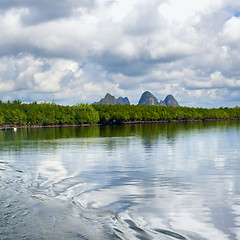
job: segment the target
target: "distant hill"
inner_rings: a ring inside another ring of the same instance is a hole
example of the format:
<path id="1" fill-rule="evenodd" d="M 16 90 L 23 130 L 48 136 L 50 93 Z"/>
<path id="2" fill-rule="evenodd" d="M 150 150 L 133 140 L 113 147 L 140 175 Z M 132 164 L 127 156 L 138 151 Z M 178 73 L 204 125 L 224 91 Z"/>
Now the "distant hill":
<path id="1" fill-rule="evenodd" d="M 165 101 L 160 100 L 159 105 L 162 106 L 166 106 L 166 105 Z"/>
<path id="2" fill-rule="evenodd" d="M 176 107 L 180 106 L 176 100 L 172 95 L 167 95 L 167 96 L 164 101 L 165 105 L 167 106 L 171 106 Z"/>
<path id="3" fill-rule="evenodd" d="M 138 105 L 152 105 L 171 106 L 175 107 L 179 106 L 178 102 L 177 101 L 172 95 L 167 95 L 167 96 L 164 101 L 160 100 L 158 103 L 158 99 L 151 93 L 152 92 L 146 91 L 141 95 L 140 101 L 139 99 Z M 112 95 L 108 93 L 107 93 L 104 98 L 102 98 L 99 102 L 93 103 L 95 104 L 99 104 L 116 105 L 114 104 L 123 105 L 130 105 L 130 102 L 128 98 L 127 97 L 123 98 L 124 97 L 118 97 L 117 99 Z"/>
<path id="4" fill-rule="evenodd" d="M 109 104 L 107 105 L 111 104 L 109 105 L 117 104 L 117 101 L 115 97 L 108 93 L 107 93 L 104 98 L 102 98 L 99 102 L 99 104 Z"/>
<path id="5" fill-rule="evenodd" d="M 179 105 L 175 98 L 171 95 L 167 95 L 167 96 L 163 102 L 161 99 L 159 103 L 157 99 L 151 92 L 147 91 L 145 91 L 141 96 L 140 100 L 139 101 L 138 105 L 156 105 L 167 106 L 171 106 L 175 107 L 179 106 Z"/>
<path id="6" fill-rule="evenodd" d="M 126 96 L 125 98 L 121 97 L 117 98 L 117 99 L 113 96 L 111 94 L 107 93 L 104 98 L 103 98 L 97 103 L 95 104 L 100 104 L 115 105 L 115 104 L 122 105 L 129 105 L 130 103 L 129 99 Z"/>
<path id="7" fill-rule="evenodd" d="M 127 97 L 123 98 L 124 97 L 119 97 L 117 100 L 117 104 L 122 105 L 130 105 L 130 102 L 128 98 Z"/>
<path id="8" fill-rule="evenodd" d="M 149 91 L 145 91 L 141 96 L 140 101 L 139 99 L 138 105 L 158 105 L 158 101 L 156 97 L 151 93 Z"/>

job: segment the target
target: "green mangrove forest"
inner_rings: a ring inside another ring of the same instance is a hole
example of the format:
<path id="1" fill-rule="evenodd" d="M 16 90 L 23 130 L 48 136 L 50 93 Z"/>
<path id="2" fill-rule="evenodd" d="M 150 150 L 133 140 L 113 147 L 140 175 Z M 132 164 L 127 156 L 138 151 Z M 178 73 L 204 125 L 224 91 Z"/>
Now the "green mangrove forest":
<path id="1" fill-rule="evenodd" d="M 228 108 L 214 108 L 210 109 L 204 108 L 177 107 L 165 106 L 137 105 L 124 105 L 86 104 L 78 104 L 71 106 L 64 106 L 54 103 L 40 103 L 34 102 L 29 104 L 20 102 L 18 99 L 12 102 L 9 101 L 5 103 L 0 100 L 0 125 L 23 126 L 32 126 L 36 125 L 40 126 L 57 125 L 103 124 L 114 124 L 146 122 L 156 122 L 179 121 L 201 121 L 227 119 L 240 119 L 240 107 Z"/>

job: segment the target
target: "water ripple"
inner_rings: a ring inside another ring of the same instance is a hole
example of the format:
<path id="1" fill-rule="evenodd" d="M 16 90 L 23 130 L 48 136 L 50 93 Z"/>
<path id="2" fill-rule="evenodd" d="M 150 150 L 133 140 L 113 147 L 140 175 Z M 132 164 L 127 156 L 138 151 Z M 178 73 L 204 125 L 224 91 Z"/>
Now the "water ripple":
<path id="1" fill-rule="evenodd" d="M 178 239 L 182 240 L 186 240 L 188 239 L 183 236 L 179 234 L 168 230 L 160 229 L 154 229 L 154 231 L 158 232 L 165 235 Z"/>

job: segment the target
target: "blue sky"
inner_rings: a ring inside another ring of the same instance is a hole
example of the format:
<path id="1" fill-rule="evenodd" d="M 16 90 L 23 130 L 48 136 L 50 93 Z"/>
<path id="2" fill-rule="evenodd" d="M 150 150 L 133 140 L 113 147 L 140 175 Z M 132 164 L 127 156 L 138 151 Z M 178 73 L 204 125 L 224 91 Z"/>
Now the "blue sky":
<path id="1" fill-rule="evenodd" d="M 159 100 L 165 98 L 167 94 L 173 94 L 180 104 L 186 106 L 203 107 L 240 106 L 240 14 L 240 3 L 236 0 L 154 0 L 150 1 L 142 0 L 40 0 L 35 1 L 27 0 L 2 0 L 0 8 L 0 30 L 2 34 L 0 40 L 0 94 L 3 101 L 18 99 L 24 102 L 41 101 L 54 101 L 59 104 L 70 105 L 80 102 L 91 103 L 98 101 L 108 92 L 117 97 L 121 96 L 129 98 L 131 103 L 136 104 L 144 90 L 151 91 Z"/>

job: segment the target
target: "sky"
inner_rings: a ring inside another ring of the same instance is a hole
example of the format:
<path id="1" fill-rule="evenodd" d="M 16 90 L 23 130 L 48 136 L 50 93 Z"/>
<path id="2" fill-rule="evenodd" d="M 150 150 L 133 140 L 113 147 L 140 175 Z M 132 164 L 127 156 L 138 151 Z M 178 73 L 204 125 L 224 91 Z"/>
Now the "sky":
<path id="1" fill-rule="evenodd" d="M 0 99 L 4 101 L 12 101 L 18 99 L 23 102 L 44 101 L 67 105 L 98 102 L 107 92 L 117 97 L 128 97 L 132 104 L 137 104 L 142 93 L 147 90 L 153 93 L 159 100 L 163 100 L 168 94 L 172 94 L 177 100 L 181 106 L 196 107 L 231 107 L 240 106 L 240 4 L 239 0 L 109 0 L 1 0 L 0 9 Z"/>

